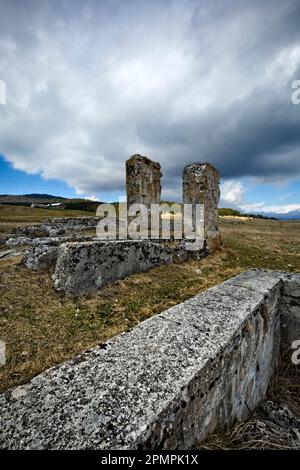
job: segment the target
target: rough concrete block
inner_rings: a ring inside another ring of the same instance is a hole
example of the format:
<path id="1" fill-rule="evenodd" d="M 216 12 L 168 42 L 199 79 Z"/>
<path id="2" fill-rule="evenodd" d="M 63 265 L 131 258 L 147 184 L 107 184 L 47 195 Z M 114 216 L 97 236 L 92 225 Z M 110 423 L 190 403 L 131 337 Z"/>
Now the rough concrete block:
<path id="1" fill-rule="evenodd" d="M 29 269 L 33 271 L 47 271 L 54 267 L 57 259 L 58 251 L 58 244 L 48 245 L 40 244 L 42 245 L 31 246 L 26 252 L 23 258 L 23 264 Z"/>
<path id="2" fill-rule="evenodd" d="M 144 272 L 154 267 L 159 265 L 173 262 L 175 255 L 173 251 L 167 244 L 145 240 L 121 240 L 117 241 L 98 241 L 78 243 L 68 243 L 60 246 L 55 271 L 53 275 L 54 287 L 58 290 L 72 296 L 77 296 L 89 294 L 96 291 L 104 285 L 138 272 Z"/>

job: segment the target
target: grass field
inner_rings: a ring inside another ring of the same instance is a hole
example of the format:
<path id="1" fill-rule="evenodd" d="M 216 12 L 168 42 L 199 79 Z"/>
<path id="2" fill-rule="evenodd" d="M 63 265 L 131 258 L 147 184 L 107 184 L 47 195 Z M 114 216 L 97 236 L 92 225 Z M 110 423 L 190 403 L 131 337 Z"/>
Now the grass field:
<path id="1" fill-rule="evenodd" d="M 11 231 L 15 228 L 19 226 L 26 225 L 30 225 L 34 224 L 41 223 L 47 219 L 53 217 L 83 217 L 92 216 L 95 214 L 92 212 L 73 210 L 49 209 L 35 208 L 18 206 L 0 205 L 0 235 L 5 234 Z"/>
<path id="2" fill-rule="evenodd" d="M 133 276 L 105 287 L 97 295 L 77 301 L 65 298 L 54 291 L 50 274 L 35 274 L 18 263 L 18 259 L 0 261 L 0 340 L 5 341 L 7 349 L 7 364 L 0 367 L 0 391 L 25 382 L 38 373 L 82 351 L 93 347 L 120 332 L 131 328 L 139 322 L 168 308 L 232 276 L 252 267 L 300 272 L 300 221 L 281 222 L 277 221 L 253 220 L 239 221 L 235 223 L 227 219 L 221 219 L 221 231 L 223 239 L 223 246 L 219 251 L 201 261 L 191 261 L 182 264 L 161 266 L 146 273 Z M 21 222 L 26 223 L 41 222 L 45 217 L 82 215 L 77 210 L 73 212 L 22 208 L 23 214 L 0 207 L 0 229 L 3 233 Z"/>

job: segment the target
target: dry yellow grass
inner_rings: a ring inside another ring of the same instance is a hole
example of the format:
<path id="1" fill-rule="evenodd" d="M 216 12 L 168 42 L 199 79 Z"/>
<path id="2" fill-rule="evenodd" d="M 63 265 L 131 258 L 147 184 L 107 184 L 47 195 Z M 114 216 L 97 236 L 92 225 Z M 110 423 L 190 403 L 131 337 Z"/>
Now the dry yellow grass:
<path id="1" fill-rule="evenodd" d="M 92 212 L 74 210 L 50 209 L 36 208 L 17 206 L 13 206 L 0 204 L 0 223 L 3 224 L 3 222 L 27 224 L 34 223 L 38 223 L 43 221 L 51 217 L 81 217 L 93 215 L 95 214 Z"/>
<path id="2" fill-rule="evenodd" d="M 0 390 L 25 382 L 38 373 L 82 351 L 93 347 L 120 332 L 131 328 L 139 322 L 168 308 L 250 267 L 267 268 L 300 272 L 300 222 L 284 222 L 257 220 L 250 220 L 234 226 L 227 221 L 221 221 L 223 248 L 202 261 L 191 261 L 182 264 L 161 266 L 143 274 L 135 275 L 104 288 L 95 296 L 77 301 L 60 296 L 53 290 L 51 276 L 47 274 L 35 274 L 18 264 L 18 259 L 0 261 L 0 339 L 7 343 L 7 365 L 0 367 Z"/>
<path id="3" fill-rule="evenodd" d="M 253 217 L 239 216 L 228 215 L 224 215 L 222 216 L 218 216 L 222 219 L 233 220 L 238 220 L 242 221 L 253 220 Z"/>

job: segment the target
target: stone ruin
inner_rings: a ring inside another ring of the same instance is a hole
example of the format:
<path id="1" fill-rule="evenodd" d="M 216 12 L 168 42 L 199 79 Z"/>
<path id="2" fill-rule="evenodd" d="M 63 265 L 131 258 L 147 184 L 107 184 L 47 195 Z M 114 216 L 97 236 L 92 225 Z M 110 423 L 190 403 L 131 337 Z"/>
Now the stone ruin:
<path id="1" fill-rule="evenodd" d="M 13 256 L 11 248 L 16 250 L 18 246 L 29 246 L 24 255 L 23 262 L 30 270 L 43 271 L 49 270 L 52 274 L 55 289 L 71 296 L 79 296 L 93 293 L 106 284 L 136 273 L 145 271 L 161 264 L 181 262 L 193 257 L 198 259 L 213 251 L 220 243 L 220 236 L 218 226 L 218 205 L 220 194 L 219 186 L 220 178 L 218 171 L 208 163 L 195 163 L 184 168 L 183 177 L 183 202 L 191 205 L 204 204 L 204 244 L 195 251 L 187 251 L 186 240 L 145 239 L 109 240 L 96 238 L 96 225 L 101 220 L 97 217 L 61 218 L 50 219 L 41 225 L 20 228 L 17 233 L 8 238 L 6 245 L 10 248 L 8 256 Z M 126 163 L 126 175 L 127 205 L 144 203 L 149 209 L 151 204 L 159 204 L 161 195 L 161 169 L 160 164 L 140 155 L 133 155 Z"/>
<path id="2" fill-rule="evenodd" d="M 290 273 L 250 270 L 226 281 L 141 323 L 134 328 L 39 375 L 26 384 L 0 394 L 1 423 L 0 430 L 0 449 L 133 449 L 170 450 L 191 449 L 217 429 L 229 429 L 234 423 L 243 421 L 251 417 L 259 404 L 270 415 L 269 420 L 282 426 L 285 415 L 270 408 L 270 401 L 265 401 L 266 390 L 275 371 L 282 352 L 286 351 L 286 343 L 299 339 L 300 325 L 300 276 Z M 300 448 L 300 421 L 291 414 L 285 424 L 290 448 Z"/>
<path id="3" fill-rule="evenodd" d="M 218 216 L 218 205 L 220 197 L 220 176 L 218 171 L 213 166 L 208 163 L 194 163 L 185 167 L 183 173 L 183 204 L 204 204 L 204 239 L 206 240 L 207 246 L 211 251 L 220 245 L 221 240 L 219 231 Z"/>
<path id="4" fill-rule="evenodd" d="M 134 328 L 39 375 L 26 384 L 0 394 L 1 423 L 0 432 L 0 449 L 162 449 L 175 450 L 192 448 L 216 429 L 228 429 L 237 421 L 242 421 L 251 416 L 265 396 L 268 385 L 280 359 L 280 351 L 286 351 L 292 342 L 300 338 L 300 276 L 290 273 L 250 270 L 218 285 L 141 323 Z M 21 229 L 4 242 L 10 248 L 27 246 L 23 262 L 30 270 L 51 270 L 55 289 L 71 296 L 90 294 L 108 283 L 137 272 L 145 271 L 160 264 L 181 262 L 188 259 L 190 253 L 180 244 L 149 240 L 123 240 L 109 241 L 99 240 L 86 232 L 94 231 L 99 219 L 95 217 L 69 219 L 49 219 L 45 224 Z M 205 246 L 197 255 L 204 256 L 220 244 L 217 207 L 219 199 L 219 172 L 207 163 L 195 163 L 184 168 L 183 179 L 183 202 L 189 204 L 204 204 L 204 224 Z M 127 163 L 127 189 L 129 203 L 158 203 L 160 199 L 160 168 L 144 157 L 134 156 Z M 289 423 L 289 445 L 300 449 L 300 422 L 293 418 Z M 139 183 L 135 184 L 134 173 Z"/>
<path id="5" fill-rule="evenodd" d="M 126 161 L 126 184 L 127 200 L 128 206 L 135 204 L 144 204 L 148 206 L 152 204 L 160 204 L 161 190 L 161 167 L 159 163 L 153 161 L 146 157 L 137 154 L 133 156 Z"/>

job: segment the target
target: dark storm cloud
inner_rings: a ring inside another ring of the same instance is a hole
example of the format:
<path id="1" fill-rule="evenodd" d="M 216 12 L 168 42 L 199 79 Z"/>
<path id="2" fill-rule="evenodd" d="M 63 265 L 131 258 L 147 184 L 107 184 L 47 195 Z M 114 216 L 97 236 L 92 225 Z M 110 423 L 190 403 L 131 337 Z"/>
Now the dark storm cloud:
<path id="1" fill-rule="evenodd" d="M 208 161 L 217 166 L 225 179 L 251 176 L 268 179 L 300 177 L 300 107 L 291 103 L 292 81 L 300 78 L 300 4 L 298 0 L 278 1 L 160 1 L 67 1 L 0 0 L 0 78 L 7 83 L 7 106 L 0 109 L 0 152 L 17 168 L 49 178 L 62 178 L 79 192 L 87 194 L 124 190 L 124 161 L 130 154 L 141 153 L 161 162 L 163 167 L 165 195 L 176 195 L 183 166 L 193 161 Z"/>

